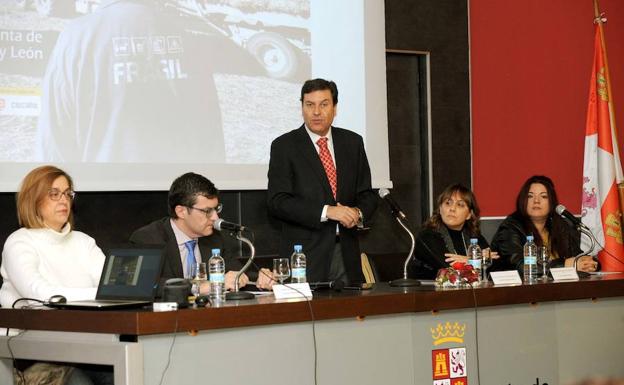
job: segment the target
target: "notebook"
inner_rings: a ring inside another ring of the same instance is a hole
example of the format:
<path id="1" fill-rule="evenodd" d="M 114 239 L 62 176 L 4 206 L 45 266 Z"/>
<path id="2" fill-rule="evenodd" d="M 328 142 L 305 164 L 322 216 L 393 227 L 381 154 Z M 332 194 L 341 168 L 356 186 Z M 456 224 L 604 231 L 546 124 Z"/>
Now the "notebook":
<path id="1" fill-rule="evenodd" d="M 139 248 L 141 249 L 126 248 L 124 249 L 111 249 L 106 257 L 99 283 L 95 300 L 69 301 L 65 303 L 49 303 L 45 306 L 68 309 L 114 309 L 140 307 L 153 303 L 162 263 L 162 249 Z"/>

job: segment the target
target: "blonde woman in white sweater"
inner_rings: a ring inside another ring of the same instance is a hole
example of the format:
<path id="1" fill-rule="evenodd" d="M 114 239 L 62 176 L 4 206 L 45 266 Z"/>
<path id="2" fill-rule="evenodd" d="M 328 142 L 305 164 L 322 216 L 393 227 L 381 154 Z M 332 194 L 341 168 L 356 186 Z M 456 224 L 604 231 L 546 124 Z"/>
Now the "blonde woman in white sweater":
<path id="1" fill-rule="evenodd" d="M 23 297 L 46 300 L 53 295 L 61 294 L 69 300 L 94 299 L 104 260 L 104 255 L 93 239 L 84 233 L 72 230 L 72 203 L 75 197 L 72 179 L 67 173 L 53 166 L 43 166 L 33 170 L 24 178 L 17 196 L 17 214 L 21 228 L 10 235 L 6 241 L 2 253 L 2 263 L 0 270 L 4 282 L 0 291 L 0 305 L 5 308 L 11 308 L 16 300 Z M 28 302 L 20 301 L 15 307 L 25 306 Z"/>

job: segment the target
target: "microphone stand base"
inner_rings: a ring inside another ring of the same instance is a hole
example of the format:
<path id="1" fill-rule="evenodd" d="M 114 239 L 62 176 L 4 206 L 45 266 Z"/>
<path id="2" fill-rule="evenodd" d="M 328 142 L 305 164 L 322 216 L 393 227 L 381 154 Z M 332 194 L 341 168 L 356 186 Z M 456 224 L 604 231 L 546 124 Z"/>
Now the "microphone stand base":
<path id="1" fill-rule="evenodd" d="M 399 279 L 396 279 L 389 282 L 389 285 L 395 287 L 409 287 L 420 286 L 421 282 L 417 280 L 408 278 L 403 278 Z"/>
<path id="2" fill-rule="evenodd" d="M 230 292 L 226 293 L 226 300 L 245 300 L 254 299 L 255 297 L 253 293 L 243 291 L 239 291 L 237 292 Z"/>

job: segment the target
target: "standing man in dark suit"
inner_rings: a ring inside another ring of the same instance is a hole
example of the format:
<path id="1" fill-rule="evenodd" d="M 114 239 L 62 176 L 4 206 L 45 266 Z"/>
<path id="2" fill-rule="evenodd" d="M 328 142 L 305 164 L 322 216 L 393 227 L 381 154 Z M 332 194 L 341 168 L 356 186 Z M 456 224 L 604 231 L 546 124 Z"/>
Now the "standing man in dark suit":
<path id="1" fill-rule="evenodd" d="M 363 221 L 371 217 L 377 205 L 377 198 L 371 187 L 371 175 L 362 137 L 355 133 L 332 125 L 337 110 L 338 92 L 335 82 L 322 79 L 307 80 L 301 90 L 302 111 L 304 125 L 275 139 L 272 144 L 268 176 L 268 205 L 270 213 L 282 221 L 282 235 L 280 243 L 280 256 L 285 257 L 291 255 L 294 244 L 302 244 L 304 252 L 307 256 L 307 273 L 309 282 L 341 280 L 345 283 L 363 282 L 357 228 L 363 226 Z"/>
<path id="2" fill-rule="evenodd" d="M 223 250 L 224 243 L 221 234 L 213 230 L 213 224 L 219 217 L 222 207 L 218 197 L 218 190 L 212 182 L 201 175 L 193 173 L 187 173 L 175 179 L 170 188 L 168 196 L 168 210 L 169 216 L 155 221 L 135 231 L 130 238 L 130 242 L 137 244 L 150 245 L 160 245 L 164 247 L 165 257 L 161 277 L 161 283 L 170 278 L 193 278 L 194 264 L 198 262 L 208 262 L 213 248 L 220 248 L 225 261 L 226 272 L 225 281 L 226 289 L 233 289 L 236 275 L 241 266 L 240 262 Z M 263 268 L 263 274 L 259 274 L 256 285 L 260 288 L 271 288 L 271 272 Z M 250 281 L 246 274 L 242 274 L 238 286 L 243 287 Z"/>

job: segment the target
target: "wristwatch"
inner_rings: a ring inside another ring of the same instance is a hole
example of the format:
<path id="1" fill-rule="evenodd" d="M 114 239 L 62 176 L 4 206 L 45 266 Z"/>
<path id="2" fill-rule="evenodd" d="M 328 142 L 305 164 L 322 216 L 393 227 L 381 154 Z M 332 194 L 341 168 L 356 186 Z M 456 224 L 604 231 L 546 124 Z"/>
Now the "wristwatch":
<path id="1" fill-rule="evenodd" d="M 355 225 L 359 228 L 363 228 L 364 226 L 363 218 L 363 214 L 361 210 L 360 209 L 356 207 L 355 209 L 358 211 L 359 218 L 357 224 Z"/>

